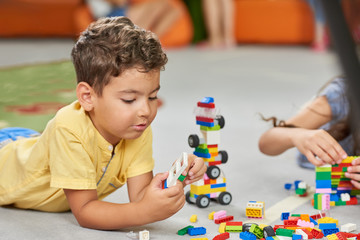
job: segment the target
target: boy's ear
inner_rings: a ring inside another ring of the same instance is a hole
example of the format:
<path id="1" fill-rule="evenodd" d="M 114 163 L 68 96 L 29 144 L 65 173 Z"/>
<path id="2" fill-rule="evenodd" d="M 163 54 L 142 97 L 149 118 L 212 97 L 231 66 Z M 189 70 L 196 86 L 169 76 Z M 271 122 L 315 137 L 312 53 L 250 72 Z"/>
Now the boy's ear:
<path id="1" fill-rule="evenodd" d="M 95 93 L 93 89 L 88 83 L 84 82 L 79 82 L 76 89 L 76 94 L 80 104 L 84 109 L 84 110 L 89 112 L 90 111 L 93 109 L 93 96 Z"/>

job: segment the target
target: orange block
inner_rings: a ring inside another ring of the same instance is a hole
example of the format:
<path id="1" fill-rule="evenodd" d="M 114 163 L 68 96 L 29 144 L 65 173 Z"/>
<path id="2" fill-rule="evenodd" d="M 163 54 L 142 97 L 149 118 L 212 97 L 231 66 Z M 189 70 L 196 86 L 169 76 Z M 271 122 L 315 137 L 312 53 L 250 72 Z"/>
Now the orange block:
<path id="1" fill-rule="evenodd" d="M 238 43 L 268 43 L 303 44 L 309 44 L 312 42 L 314 35 L 314 20 L 313 13 L 310 6 L 303 0 L 234 0 L 235 4 L 235 35 Z"/>

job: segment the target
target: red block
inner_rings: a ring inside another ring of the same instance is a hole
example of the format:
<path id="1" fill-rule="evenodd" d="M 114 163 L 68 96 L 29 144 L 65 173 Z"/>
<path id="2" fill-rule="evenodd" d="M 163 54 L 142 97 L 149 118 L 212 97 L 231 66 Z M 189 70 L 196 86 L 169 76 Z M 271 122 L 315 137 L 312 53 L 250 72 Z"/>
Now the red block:
<path id="1" fill-rule="evenodd" d="M 324 234 L 322 233 L 323 232 L 316 229 L 314 227 L 311 231 L 311 233 L 315 239 L 322 239 L 324 236 Z"/>
<path id="2" fill-rule="evenodd" d="M 302 229 L 302 231 L 303 231 L 308 235 L 308 239 L 313 239 L 314 237 L 312 233 L 308 230 L 306 229 Z"/>
<path id="3" fill-rule="evenodd" d="M 337 236 L 339 240 L 347 240 L 347 239 L 346 235 L 342 232 L 337 232 L 336 235 Z"/>
<path id="4" fill-rule="evenodd" d="M 210 118 L 203 117 L 197 116 L 196 115 L 196 120 L 199 121 L 203 122 L 212 123 L 214 122 L 214 119 Z"/>
<path id="5" fill-rule="evenodd" d="M 284 225 L 297 225 L 297 220 L 284 220 L 283 223 L 284 221 Z"/>
<path id="6" fill-rule="evenodd" d="M 227 222 L 226 225 L 227 226 L 242 226 L 243 223 L 240 221 L 237 222 L 235 221 L 231 222 Z"/>
<path id="7" fill-rule="evenodd" d="M 358 199 L 356 197 L 352 197 L 351 199 L 350 197 L 350 201 L 348 201 L 347 200 L 346 205 L 357 205 L 358 203 Z"/>
<path id="8" fill-rule="evenodd" d="M 224 240 L 230 238 L 230 236 L 229 232 L 225 232 L 227 233 L 222 233 L 218 235 L 217 235 L 212 239 L 215 240 Z"/>
<path id="9" fill-rule="evenodd" d="M 221 161 L 211 161 L 213 162 L 208 162 L 209 167 L 210 166 L 219 165 L 221 164 Z"/>
<path id="10" fill-rule="evenodd" d="M 227 222 L 232 220 L 235 218 L 232 216 L 227 216 L 225 217 L 216 219 L 215 222 L 215 224 L 219 224 L 223 222 Z"/>
<path id="11" fill-rule="evenodd" d="M 198 102 L 197 105 L 198 107 L 209 108 L 215 108 L 215 104 L 213 103 L 207 103 L 209 104 L 205 103 Z"/>

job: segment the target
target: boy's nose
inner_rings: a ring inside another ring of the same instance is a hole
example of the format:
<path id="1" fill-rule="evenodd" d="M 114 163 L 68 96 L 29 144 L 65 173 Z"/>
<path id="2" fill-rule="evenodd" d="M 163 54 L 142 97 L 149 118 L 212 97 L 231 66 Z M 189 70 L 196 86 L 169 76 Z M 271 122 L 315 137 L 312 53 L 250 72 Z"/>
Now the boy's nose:
<path id="1" fill-rule="evenodd" d="M 149 101 L 145 101 L 142 105 L 139 112 L 141 116 L 147 116 L 149 115 L 151 110 L 150 111 L 150 106 L 148 102 Z"/>

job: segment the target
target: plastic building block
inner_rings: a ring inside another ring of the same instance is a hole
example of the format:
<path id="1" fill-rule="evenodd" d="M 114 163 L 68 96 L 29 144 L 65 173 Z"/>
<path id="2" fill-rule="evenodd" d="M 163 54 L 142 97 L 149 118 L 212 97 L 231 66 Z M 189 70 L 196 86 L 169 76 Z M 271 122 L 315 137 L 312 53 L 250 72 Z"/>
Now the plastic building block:
<path id="1" fill-rule="evenodd" d="M 303 239 L 303 236 L 299 234 L 293 234 L 292 236 L 292 240 L 299 240 Z"/>
<path id="2" fill-rule="evenodd" d="M 190 222 L 194 223 L 197 222 L 197 216 L 198 215 L 194 214 L 190 217 Z"/>
<path id="3" fill-rule="evenodd" d="M 264 238 L 263 230 L 257 225 L 255 225 L 253 224 L 250 228 L 249 232 L 253 233 L 256 237 L 260 239 L 263 238 Z"/>
<path id="4" fill-rule="evenodd" d="M 214 219 L 214 215 L 215 211 L 214 211 L 210 213 L 209 212 L 208 218 L 209 220 L 213 220 Z"/>
<path id="5" fill-rule="evenodd" d="M 226 223 L 225 230 L 227 232 L 242 232 L 242 226 L 236 225 L 227 225 Z"/>
<path id="6" fill-rule="evenodd" d="M 206 228 L 202 227 L 195 227 L 193 228 L 188 228 L 188 233 L 190 236 L 201 235 L 207 234 L 206 233 Z"/>
<path id="7" fill-rule="evenodd" d="M 342 232 L 346 232 L 348 233 L 356 230 L 356 224 L 352 223 L 346 223 L 348 224 L 341 225 L 340 230 Z"/>
<path id="8" fill-rule="evenodd" d="M 324 235 L 321 230 L 314 228 L 311 230 L 311 232 L 315 239 L 321 239 L 325 236 Z"/>
<path id="9" fill-rule="evenodd" d="M 139 233 L 139 240 L 148 240 L 150 239 L 150 235 L 149 231 L 145 230 L 141 231 Z"/>
<path id="10" fill-rule="evenodd" d="M 252 233 L 248 232 L 241 232 L 239 236 L 240 236 L 241 239 L 246 240 L 256 240 L 256 236 Z"/>
<path id="11" fill-rule="evenodd" d="M 234 219 L 234 217 L 232 216 L 224 216 L 226 217 L 217 218 L 214 222 L 216 223 L 214 224 L 219 224 L 221 223 L 230 221 Z"/>
<path id="12" fill-rule="evenodd" d="M 289 219 L 290 213 L 288 212 L 283 212 L 281 215 L 281 219 L 282 221 L 285 220 Z"/>
<path id="13" fill-rule="evenodd" d="M 278 228 L 276 231 L 276 235 L 288 237 L 292 237 L 292 235 L 294 231 L 295 230 L 288 229 Z"/>
<path id="14" fill-rule="evenodd" d="M 179 230 L 178 230 L 177 234 L 180 235 L 184 235 L 188 233 L 188 229 L 190 228 L 194 228 L 194 226 L 190 225 L 188 226 L 183 228 Z"/>
<path id="15" fill-rule="evenodd" d="M 164 188 L 175 186 L 178 179 L 181 181 L 182 179 L 183 181 L 185 177 L 181 177 L 182 175 L 182 174 L 188 165 L 188 154 L 185 152 L 183 152 L 181 156 L 177 159 L 170 169 L 168 178 L 166 180 L 166 185 L 164 185 Z"/>
<path id="16" fill-rule="evenodd" d="M 225 233 L 226 231 L 226 222 L 222 222 L 224 223 L 220 223 L 218 231 L 220 232 L 218 233 Z"/>
<path id="17" fill-rule="evenodd" d="M 222 233 L 218 235 L 217 235 L 212 239 L 215 240 L 225 240 L 231 237 L 230 236 L 230 235 L 227 231 L 226 233 Z"/>
<path id="18" fill-rule="evenodd" d="M 213 214 L 213 219 L 216 220 L 216 219 L 226 217 L 226 211 L 225 210 L 221 210 L 216 212 Z"/>
<path id="19" fill-rule="evenodd" d="M 254 224 L 258 226 L 258 224 L 254 223 L 247 223 L 243 224 L 242 228 L 243 226 L 243 231 L 245 231 L 249 232 L 250 229 L 253 224 L 254 226 Z"/>
<path id="20" fill-rule="evenodd" d="M 126 237 L 133 239 L 138 239 L 137 234 L 132 231 L 131 231 L 125 235 L 128 236 Z"/>
<path id="21" fill-rule="evenodd" d="M 327 240 L 338 240 L 338 238 L 336 234 L 330 234 L 326 236 Z"/>

